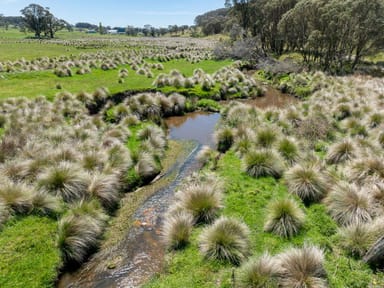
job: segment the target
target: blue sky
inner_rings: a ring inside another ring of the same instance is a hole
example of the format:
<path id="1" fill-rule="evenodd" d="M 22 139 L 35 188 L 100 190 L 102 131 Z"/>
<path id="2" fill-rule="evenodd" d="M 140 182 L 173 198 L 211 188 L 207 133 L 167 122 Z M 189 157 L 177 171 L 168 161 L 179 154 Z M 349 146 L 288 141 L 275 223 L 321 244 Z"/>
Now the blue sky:
<path id="1" fill-rule="evenodd" d="M 124 27 L 130 25 L 141 27 L 146 24 L 150 24 L 156 27 L 166 27 L 169 25 L 183 25 L 181 24 L 193 25 L 195 16 L 208 11 L 224 7 L 225 0 L 165 0 L 161 1 L 151 0 L 127 0 L 123 1 L 111 0 L 92 0 L 53 0 L 49 1 L 43 0 L 0 0 L 0 13 L 9 16 L 16 16 L 21 15 L 19 11 L 31 3 L 35 3 L 45 7 L 49 7 L 51 12 L 57 17 L 65 20 L 73 24 L 80 22 L 87 22 L 95 24 L 101 22 L 105 25 Z"/>

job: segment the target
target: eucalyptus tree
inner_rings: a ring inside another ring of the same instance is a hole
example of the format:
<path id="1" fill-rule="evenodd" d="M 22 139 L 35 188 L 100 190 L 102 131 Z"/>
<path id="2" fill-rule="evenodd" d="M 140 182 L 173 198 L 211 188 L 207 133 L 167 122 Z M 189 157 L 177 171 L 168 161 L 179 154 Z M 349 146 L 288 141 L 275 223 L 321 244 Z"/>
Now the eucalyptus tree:
<path id="1" fill-rule="evenodd" d="M 245 38 L 247 35 L 246 31 L 247 32 L 250 28 L 252 24 L 252 12 L 251 5 L 253 1 L 251 0 L 226 0 L 224 5 L 228 8 L 232 8 L 232 11 L 234 15 L 238 20 L 239 21 L 239 25 L 243 28 Z"/>
<path id="2" fill-rule="evenodd" d="M 23 16 L 24 23 L 27 29 L 34 32 L 36 38 L 41 38 L 42 34 L 51 38 L 53 38 L 56 32 L 65 28 L 69 28 L 70 26 L 65 20 L 59 19 L 54 16 L 49 10 L 49 8 L 45 8 L 37 4 L 31 4 L 24 8 L 20 11 Z"/>
<path id="3" fill-rule="evenodd" d="M 300 52 L 305 62 L 318 64 L 322 69 L 340 73 L 346 69 L 354 69 L 363 56 L 367 55 L 382 47 L 384 38 L 383 30 L 384 28 L 384 1 L 380 0 L 348 0 L 344 1 L 336 0 L 303 0 L 298 2 L 296 6 L 284 14 L 279 24 L 279 29 L 281 33 L 285 38 L 287 50 Z"/>
<path id="4" fill-rule="evenodd" d="M 250 5 L 251 11 L 251 32 L 252 36 L 256 36 L 260 38 L 263 49 L 267 51 L 271 51 L 276 54 L 280 54 L 283 52 L 285 45 L 285 39 L 280 30 L 278 29 L 278 25 L 284 14 L 293 8 L 299 0 L 253 0 Z"/>
<path id="5" fill-rule="evenodd" d="M 27 28 L 35 33 L 35 37 L 40 38 L 45 29 L 45 25 L 46 9 L 43 7 L 37 4 L 31 4 L 24 8 L 20 11 L 21 13 L 24 17 L 25 24 Z"/>

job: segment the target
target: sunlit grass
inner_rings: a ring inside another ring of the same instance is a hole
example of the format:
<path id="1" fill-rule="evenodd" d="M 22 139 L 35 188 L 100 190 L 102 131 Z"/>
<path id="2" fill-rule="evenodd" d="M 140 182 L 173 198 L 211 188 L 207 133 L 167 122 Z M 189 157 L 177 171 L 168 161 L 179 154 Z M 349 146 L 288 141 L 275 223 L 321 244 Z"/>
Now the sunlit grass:
<path id="1" fill-rule="evenodd" d="M 47 287 L 54 287 L 53 283 L 57 275 L 57 269 L 60 265 L 60 254 L 54 243 L 56 234 L 57 224 L 56 220 L 43 217 L 33 216 L 29 216 L 24 218 L 16 219 L 7 223 L 0 235 L 0 253 L 1 257 L 0 266 L 0 287 L 5 288 L 24 288 L 27 282 L 28 287 L 34 288 Z"/>
<path id="2" fill-rule="evenodd" d="M 19 97 L 17 96 L 35 97 L 41 95 L 51 98 L 61 91 L 67 91 L 73 93 L 77 93 L 81 91 L 92 92 L 100 87 L 107 87 L 111 93 L 121 92 L 127 90 L 134 90 L 147 89 L 152 87 L 153 78 L 148 78 L 142 75 L 139 75 L 128 66 L 130 65 L 125 65 L 118 68 L 126 68 L 129 74 L 124 83 L 118 83 L 118 69 L 105 71 L 98 69 L 93 69 L 91 73 L 83 75 L 78 75 L 74 73 L 72 77 L 64 77 L 60 78 L 54 75 L 52 71 L 46 71 L 28 72 L 5 74 L 0 73 L 4 77 L 0 77 L 0 98 Z M 172 69 L 176 69 L 188 76 L 192 75 L 194 69 L 199 67 L 208 73 L 212 73 L 224 66 L 229 65 L 231 61 L 220 61 L 206 60 L 196 64 L 193 64 L 185 60 L 173 60 L 163 64 L 165 69 L 162 71 L 154 71 L 155 78 L 160 73 L 169 73 Z M 57 89 L 56 86 L 58 84 L 62 85 L 62 89 Z"/>
<path id="3" fill-rule="evenodd" d="M 332 239 L 336 237 L 337 226 L 327 213 L 325 207 L 321 204 L 314 204 L 308 207 L 300 206 L 306 212 L 306 221 L 299 234 L 289 239 L 285 239 L 262 230 L 266 219 L 267 208 L 272 199 L 290 197 L 287 189 L 281 182 L 270 177 L 257 179 L 252 178 L 241 171 L 241 162 L 231 150 L 225 154 L 218 163 L 218 173 L 227 184 L 224 204 L 223 215 L 240 219 L 251 228 L 250 240 L 252 256 L 262 256 L 267 250 L 272 256 L 281 253 L 293 245 L 300 247 L 306 243 L 311 243 L 325 249 L 325 266 L 329 277 L 330 287 L 367 287 L 372 280 L 373 274 L 369 268 L 356 260 L 348 258 L 337 249 Z M 149 283 L 145 287 L 157 288 L 168 287 L 214 287 L 233 287 L 232 272 L 234 271 L 235 285 L 239 285 L 240 270 L 234 269 L 231 265 L 212 261 L 207 261 L 199 254 L 197 238 L 203 227 L 194 228 L 190 243 L 186 249 L 180 252 L 173 253 L 164 272 L 158 275 Z"/>

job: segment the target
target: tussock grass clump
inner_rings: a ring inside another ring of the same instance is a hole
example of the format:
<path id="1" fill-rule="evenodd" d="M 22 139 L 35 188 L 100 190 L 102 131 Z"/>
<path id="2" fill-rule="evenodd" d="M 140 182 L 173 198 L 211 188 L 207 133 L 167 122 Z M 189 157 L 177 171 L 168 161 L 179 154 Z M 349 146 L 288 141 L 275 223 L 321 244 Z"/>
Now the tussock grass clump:
<path id="1" fill-rule="evenodd" d="M 284 170 L 283 161 L 273 150 L 254 150 L 249 152 L 244 156 L 243 163 L 243 168 L 246 173 L 251 176 L 257 178 L 262 177 L 266 177 L 270 176 L 276 178 L 280 178 L 282 175 Z"/>
<path id="2" fill-rule="evenodd" d="M 165 148 L 167 144 L 164 134 L 156 134 L 154 135 L 153 135 L 146 140 L 145 139 L 142 143 L 146 142 L 153 153 L 158 155 L 162 155 L 164 152 Z"/>
<path id="3" fill-rule="evenodd" d="M 271 127 L 266 127 L 268 128 L 263 128 L 257 131 L 256 134 L 256 144 L 261 148 L 269 148 L 275 143 L 277 139 L 279 134 L 276 130 Z"/>
<path id="4" fill-rule="evenodd" d="M 32 200 L 33 209 L 34 213 L 36 213 L 42 215 L 55 215 L 61 211 L 61 207 L 60 202 L 58 198 L 46 192 L 41 190 L 37 190 L 37 191 L 33 193 Z"/>
<path id="5" fill-rule="evenodd" d="M 184 112 L 184 111 L 186 107 L 186 99 L 183 95 L 176 93 L 172 93 L 168 98 L 173 104 L 173 114 L 175 115 L 179 115 Z"/>
<path id="6" fill-rule="evenodd" d="M 342 103 L 335 107 L 333 114 L 334 118 L 340 121 L 345 119 L 351 116 L 352 114 L 352 110 L 349 104 Z"/>
<path id="7" fill-rule="evenodd" d="M 135 166 L 135 170 L 139 176 L 144 182 L 144 183 L 149 181 L 153 179 L 160 171 L 160 168 L 158 164 L 151 153 L 147 152 L 143 152 L 138 156 L 138 160 Z"/>
<path id="8" fill-rule="evenodd" d="M 107 161 L 108 154 L 103 151 L 91 150 L 89 151 L 85 151 L 85 152 L 81 154 L 80 163 L 82 167 L 82 168 L 89 172 L 96 171 L 102 171 Z"/>
<path id="9" fill-rule="evenodd" d="M 108 219 L 109 218 L 106 214 L 98 200 L 93 199 L 89 201 L 83 200 L 82 200 L 71 205 L 70 207 L 69 214 L 71 214 L 76 215 L 80 217 L 83 216 L 87 216 L 91 217 L 96 221 L 98 222 L 100 227 L 103 228 L 103 227 Z"/>
<path id="10" fill-rule="evenodd" d="M 5 222 L 9 219 L 10 215 L 8 207 L 1 201 L 0 202 L 0 230 Z"/>
<path id="11" fill-rule="evenodd" d="M 384 148 L 384 132 L 382 132 L 378 134 L 377 137 L 377 141 L 380 146 L 380 147 Z"/>
<path id="12" fill-rule="evenodd" d="M 352 136 L 357 136 L 364 137 L 368 136 L 368 132 L 366 127 L 361 121 L 359 118 L 349 118 L 342 123 L 344 129 L 346 129 L 348 133 Z"/>
<path id="13" fill-rule="evenodd" d="M 284 179 L 288 188 L 289 192 L 296 195 L 302 199 L 304 203 L 309 204 L 307 203 L 317 202 L 323 198 L 327 192 L 328 188 L 328 184 L 327 179 L 319 167 L 312 165 L 308 165 L 304 166 L 299 164 L 297 164 L 286 172 L 284 176 Z"/>
<path id="14" fill-rule="evenodd" d="M 222 190 L 219 186 L 214 183 L 207 182 L 193 183 L 182 191 L 179 191 L 176 195 L 177 199 L 181 206 L 187 211 L 193 215 L 195 223 L 210 223 L 217 217 L 219 212 L 222 207 Z"/>
<path id="15" fill-rule="evenodd" d="M 249 288 L 249 287 L 262 288 L 278 288 L 278 276 L 280 272 L 280 268 L 276 259 L 267 254 L 265 254 L 258 258 L 254 258 L 249 260 L 241 266 L 240 275 L 239 274 L 240 287 Z"/>
<path id="16" fill-rule="evenodd" d="M 282 237 L 288 238 L 293 236 L 297 234 L 304 223 L 305 219 L 305 215 L 301 208 L 297 204 L 294 200 L 288 198 L 284 199 L 278 199 L 273 201 L 268 208 L 268 212 L 266 222 L 264 226 L 264 231 L 271 232 Z"/>
<path id="17" fill-rule="evenodd" d="M 372 215 L 373 211 L 371 203 L 371 199 L 368 192 L 354 184 L 344 183 L 340 183 L 334 187 L 325 200 L 326 205 L 329 212 L 331 216 L 335 221 L 341 225 L 345 226 L 353 224 L 368 222 L 372 219 Z"/>
<path id="18" fill-rule="evenodd" d="M 253 149 L 254 149 L 254 143 L 252 139 L 248 137 L 239 137 L 241 138 L 236 138 L 234 144 L 233 143 L 234 150 L 239 157 L 242 157 L 248 153 Z"/>
<path id="19" fill-rule="evenodd" d="M 17 159 L 13 161 L 7 161 L 0 166 L 0 175 L 5 178 L 7 178 L 13 181 L 14 182 L 18 182 L 22 181 L 27 177 L 28 173 L 28 165 L 26 165 L 26 162 L 19 160 L 21 159 Z"/>
<path id="20" fill-rule="evenodd" d="M 77 201 L 86 197 L 86 193 L 89 182 L 87 175 L 80 169 L 77 165 L 66 162 L 62 162 L 52 167 L 47 167 L 42 173 L 38 175 L 37 183 L 37 187 L 48 192 L 55 196 L 59 196 L 66 202 L 72 202 Z"/>
<path id="21" fill-rule="evenodd" d="M 137 135 L 140 140 L 147 140 L 154 137 L 161 136 L 159 137 L 164 137 L 164 133 L 162 129 L 160 127 L 152 125 L 148 125 L 137 132 Z"/>
<path id="22" fill-rule="evenodd" d="M 108 168 L 113 169 L 111 170 L 115 173 L 120 173 L 122 174 L 129 170 L 132 167 L 133 163 L 129 149 L 126 148 L 123 144 L 119 143 L 115 143 L 111 145 L 107 151 L 108 162 L 107 163 Z"/>
<path id="23" fill-rule="evenodd" d="M 357 149 L 353 141 L 349 139 L 345 139 L 338 143 L 333 144 L 329 149 L 326 158 L 327 163 L 332 164 L 337 164 L 344 163 L 344 162 L 352 160 L 356 155 Z"/>
<path id="24" fill-rule="evenodd" d="M 220 217 L 210 226 L 205 228 L 202 232 L 199 238 L 199 248 L 202 255 L 208 259 L 217 260 L 222 260 L 237 265 L 241 264 L 246 259 L 250 252 L 249 249 L 249 230 L 247 226 L 239 221 L 238 220 L 225 217 Z"/>
<path id="25" fill-rule="evenodd" d="M 121 124 L 124 125 L 129 126 L 127 127 L 131 126 L 138 125 L 140 122 L 139 118 L 135 115 L 129 115 L 125 117 L 121 120 Z"/>
<path id="26" fill-rule="evenodd" d="M 107 130 L 105 134 L 104 133 L 105 137 L 115 138 L 123 142 L 127 141 L 128 137 L 130 137 L 130 131 L 124 127 L 120 126 L 117 126 L 117 127 Z"/>
<path id="27" fill-rule="evenodd" d="M 233 144 L 234 140 L 234 134 L 231 128 L 226 126 L 220 129 L 215 132 L 214 137 L 218 152 L 224 153 L 230 149 Z"/>
<path id="28" fill-rule="evenodd" d="M 59 68 L 58 68 L 54 70 L 54 74 L 59 77 L 72 77 L 73 74 L 70 68 L 66 67 L 61 67 Z"/>
<path id="29" fill-rule="evenodd" d="M 282 157 L 290 164 L 297 162 L 300 156 L 299 149 L 298 145 L 295 140 L 288 138 L 284 138 L 277 143 L 277 150 Z"/>
<path id="30" fill-rule="evenodd" d="M 290 288 L 294 287 L 301 288 L 324 288 L 328 287 L 326 279 L 326 272 L 323 265 L 324 259 L 324 255 L 322 250 L 314 246 L 306 245 L 302 248 L 291 248 L 277 256 L 280 267 L 281 268 L 280 275 L 279 287 L 286 288 Z"/>
<path id="31" fill-rule="evenodd" d="M 48 158 L 50 162 L 53 162 L 58 163 L 66 161 L 67 162 L 76 162 L 80 157 L 79 153 L 72 147 L 68 145 L 60 145 L 60 146 L 50 153 L 48 153 Z"/>
<path id="32" fill-rule="evenodd" d="M 120 198 L 119 192 L 120 188 L 120 184 L 119 177 L 115 174 L 103 174 L 97 173 L 92 176 L 87 191 L 91 196 L 99 200 L 101 204 L 107 211 L 111 211 L 117 208 Z"/>
<path id="33" fill-rule="evenodd" d="M 350 164 L 347 170 L 349 178 L 359 184 L 363 184 L 367 181 L 375 181 L 384 179 L 384 162 L 383 158 L 378 157 L 378 158 L 371 156 L 364 157 L 362 156 L 357 159 Z"/>
<path id="34" fill-rule="evenodd" d="M 367 123 L 370 128 L 374 128 L 377 127 L 383 123 L 384 119 L 384 115 L 381 113 L 374 113 L 370 115 L 368 120 Z"/>
<path id="35" fill-rule="evenodd" d="M 184 247 L 189 243 L 189 239 L 191 234 L 194 221 L 194 217 L 189 213 L 185 211 L 179 211 L 172 214 L 171 213 L 167 215 L 164 221 L 162 229 L 162 237 L 165 244 L 168 249 L 180 249 Z"/>
<path id="36" fill-rule="evenodd" d="M 383 225 L 381 225 L 380 229 L 376 229 L 376 225 L 369 223 L 355 223 L 350 225 L 340 228 L 338 232 L 339 240 L 339 245 L 351 255 L 355 257 L 363 257 L 369 249 L 375 242 L 380 236 L 379 230 L 382 231 Z"/>
<path id="37" fill-rule="evenodd" d="M 213 157 L 213 156 L 215 153 L 215 151 L 208 146 L 204 145 L 200 150 L 197 155 L 196 157 L 199 162 L 203 165 L 207 164 Z"/>
<path id="38" fill-rule="evenodd" d="M 310 143 L 314 143 L 319 140 L 323 140 L 328 139 L 333 129 L 331 121 L 323 113 L 317 112 L 312 115 L 307 117 L 299 123 L 297 130 L 295 130 L 298 135 L 304 139 L 308 140 Z"/>
<path id="39" fill-rule="evenodd" d="M 97 247 L 101 236 L 104 230 L 108 218 L 104 213 L 98 203 L 94 201 L 86 202 L 81 201 L 76 205 L 65 215 L 61 218 L 58 224 L 58 231 L 56 243 L 61 252 L 64 265 L 69 267 L 72 265 L 78 265 L 84 262 L 91 251 Z"/>
<path id="40" fill-rule="evenodd" d="M 22 183 L 13 183 L 9 181 L 5 181 L 2 183 L 0 183 L 0 200 L 12 213 L 19 214 L 27 214 L 32 212 L 33 206 L 32 200 L 33 194 L 33 188 L 26 185 Z"/>
<path id="41" fill-rule="evenodd" d="M 73 263 L 77 264 L 81 264 L 85 259 L 90 250 L 95 248 L 98 244 L 99 228 L 90 217 L 79 217 L 72 215 L 62 217 L 58 224 L 58 232 L 57 245 L 61 252 L 64 265 L 68 265 Z"/>

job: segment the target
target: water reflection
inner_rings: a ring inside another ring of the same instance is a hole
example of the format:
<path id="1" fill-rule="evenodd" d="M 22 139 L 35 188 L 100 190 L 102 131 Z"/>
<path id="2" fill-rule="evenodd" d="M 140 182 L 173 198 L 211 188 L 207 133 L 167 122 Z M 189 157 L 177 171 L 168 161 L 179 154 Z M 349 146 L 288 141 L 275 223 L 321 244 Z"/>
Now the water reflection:
<path id="1" fill-rule="evenodd" d="M 290 105 L 297 103 L 299 100 L 296 98 L 288 94 L 284 94 L 282 93 L 278 90 L 271 87 L 268 87 L 264 95 L 265 96 L 255 98 L 253 99 L 237 99 L 235 100 L 241 102 L 263 109 L 271 107 L 280 108 L 284 108 Z M 225 103 L 228 101 L 224 102 Z"/>
<path id="2" fill-rule="evenodd" d="M 194 140 L 203 145 L 207 145 L 213 148 L 214 147 L 213 134 L 217 123 L 220 118 L 220 113 L 211 113 L 203 112 L 199 111 L 199 112 L 188 113 L 187 115 L 167 118 L 165 121 L 169 129 L 169 136 L 171 139 L 182 140 Z"/>

